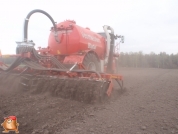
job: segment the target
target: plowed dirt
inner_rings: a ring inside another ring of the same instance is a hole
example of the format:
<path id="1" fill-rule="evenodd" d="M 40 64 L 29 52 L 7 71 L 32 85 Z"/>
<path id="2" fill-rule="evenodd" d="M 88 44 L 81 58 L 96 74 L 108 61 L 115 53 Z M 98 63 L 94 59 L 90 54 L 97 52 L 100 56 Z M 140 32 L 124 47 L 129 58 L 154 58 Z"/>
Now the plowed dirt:
<path id="1" fill-rule="evenodd" d="M 109 99 L 108 101 L 100 104 L 88 104 L 73 100 L 62 98 L 58 96 L 53 96 L 48 92 L 43 93 L 39 92 L 31 92 L 30 89 L 22 89 L 16 84 L 21 80 L 17 76 L 5 77 L 0 75 L 0 124 L 5 120 L 2 118 L 12 115 L 17 116 L 18 123 L 20 124 L 19 129 L 20 133 L 27 134 L 117 134 L 115 133 L 124 134 L 164 134 L 178 133 L 178 70 L 158 69 L 142 69 L 124 68 L 120 68 L 120 72 L 124 77 L 125 91 L 115 90 L 114 94 L 114 98 Z M 2 127 L 0 127 L 0 131 L 4 131 Z"/>

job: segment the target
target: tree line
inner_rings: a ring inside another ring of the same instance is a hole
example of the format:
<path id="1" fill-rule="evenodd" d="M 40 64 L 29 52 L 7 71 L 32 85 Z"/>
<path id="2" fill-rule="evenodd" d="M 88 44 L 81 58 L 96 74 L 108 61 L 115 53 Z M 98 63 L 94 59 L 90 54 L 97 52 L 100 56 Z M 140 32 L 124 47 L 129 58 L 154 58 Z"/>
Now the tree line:
<path id="1" fill-rule="evenodd" d="M 118 66 L 123 67 L 127 67 L 144 68 L 157 68 L 174 69 L 178 69 L 178 53 L 176 54 L 167 54 L 166 52 L 162 52 L 158 54 L 156 54 L 153 52 L 152 52 L 149 54 L 142 54 L 144 53 L 140 51 L 138 52 L 121 52 L 118 59 Z M 5 56 L 7 57 L 0 57 L 0 61 L 2 61 L 7 64 L 11 64 L 17 58 L 13 57 L 9 57 Z"/>
<path id="2" fill-rule="evenodd" d="M 152 52 L 149 54 L 143 54 L 143 52 L 139 51 L 140 52 L 135 52 L 125 53 L 121 52 L 120 55 L 118 62 L 118 66 L 127 67 L 144 68 L 158 68 L 173 69 L 177 69 L 178 67 L 178 53 L 176 54 L 168 54 L 165 52 L 161 52 L 158 54 Z"/>

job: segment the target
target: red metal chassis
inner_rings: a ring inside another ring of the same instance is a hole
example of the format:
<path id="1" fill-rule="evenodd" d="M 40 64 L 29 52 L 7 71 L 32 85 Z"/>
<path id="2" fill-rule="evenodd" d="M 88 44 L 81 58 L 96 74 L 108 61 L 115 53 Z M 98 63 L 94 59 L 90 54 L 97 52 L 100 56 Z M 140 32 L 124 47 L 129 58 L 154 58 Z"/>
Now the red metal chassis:
<path id="1" fill-rule="evenodd" d="M 47 75 L 52 76 L 63 77 L 65 76 L 69 78 L 79 78 L 90 79 L 101 80 L 105 80 L 109 82 L 110 82 L 109 88 L 108 88 L 106 93 L 107 93 L 108 96 L 110 96 L 113 89 L 113 80 L 118 80 L 123 82 L 123 76 L 122 76 L 118 74 L 99 73 L 100 76 L 99 77 L 96 73 L 90 72 L 75 72 L 75 70 L 69 71 L 71 70 L 65 71 L 53 71 L 47 70 L 49 71 L 45 71 Z M 30 58 L 31 57 L 31 53 L 22 53 L 24 54 L 10 55 L 4 55 L 2 56 L 15 57 L 26 57 Z M 24 72 L 25 68 L 23 67 L 18 67 L 13 70 L 13 71 L 19 73 Z M 81 63 L 78 63 L 77 65 L 79 69 L 84 70 L 85 70 L 85 66 Z M 31 69 L 29 70 L 27 70 L 26 73 L 33 74 L 34 74 L 35 70 Z M 0 61 L 0 66 L 1 66 L 5 65 L 4 66 L 8 67 L 7 65 L 1 62 Z M 44 72 L 39 70 L 37 74 L 41 74 L 41 72 Z M 49 69 L 51 67 L 47 66 L 45 66 Z"/>

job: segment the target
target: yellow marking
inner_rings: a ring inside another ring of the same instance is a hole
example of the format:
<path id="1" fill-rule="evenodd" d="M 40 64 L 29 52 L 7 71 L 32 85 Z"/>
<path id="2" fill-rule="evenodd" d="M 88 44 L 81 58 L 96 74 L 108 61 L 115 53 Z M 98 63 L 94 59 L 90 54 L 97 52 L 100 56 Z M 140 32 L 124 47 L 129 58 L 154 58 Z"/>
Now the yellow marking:
<path id="1" fill-rule="evenodd" d="M 60 52 L 61 51 L 57 50 L 57 54 L 60 54 Z"/>
<path id="2" fill-rule="evenodd" d="M 111 78 L 117 78 L 119 77 L 115 76 L 111 75 Z"/>
<path id="3" fill-rule="evenodd" d="M 115 75 L 111 75 L 111 77 L 109 78 L 116 79 L 122 79 L 122 77 L 120 76 Z"/>

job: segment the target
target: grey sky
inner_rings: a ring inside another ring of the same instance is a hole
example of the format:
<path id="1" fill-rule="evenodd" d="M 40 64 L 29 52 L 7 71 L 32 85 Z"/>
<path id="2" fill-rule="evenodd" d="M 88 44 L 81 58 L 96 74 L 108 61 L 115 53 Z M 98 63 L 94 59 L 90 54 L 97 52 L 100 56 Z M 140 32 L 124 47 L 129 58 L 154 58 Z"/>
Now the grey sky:
<path id="1" fill-rule="evenodd" d="M 15 49 L 16 45 L 15 41 L 22 41 L 22 38 L 24 19 L 29 12 L 34 9 L 41 9 L 46 11 L 53 17 L 56 22 L 60 22 L 69 19 L 75 20 L 77 24 L 83 27 L 89 27 L 93 31 L 98 32 L 103 31 L 102 26 L 105 25 L 109 25 L 115 29 L 115 33 L 125 35 L 125 43 L 121 44 L 121 48 L 120 48 L 122 52 L 131 52 L 141 51 L 145 53 L 153 52 L 158 53 L 164 51 L 170 54 L 173 53 L 178 53 L 178 0 L 37 0 L 0 0 L 0 48 L 3 54 L 10 54 L 15 53 Z M 36 48 L 38 46 L 46 47 L 48 42 L 48 37 L 50 28 L 52 25 L 46 16 L 39 14 L 34 14 L 31 18 L 29 24 L 29 39 L 33 40 L 36 44 Z"/>

